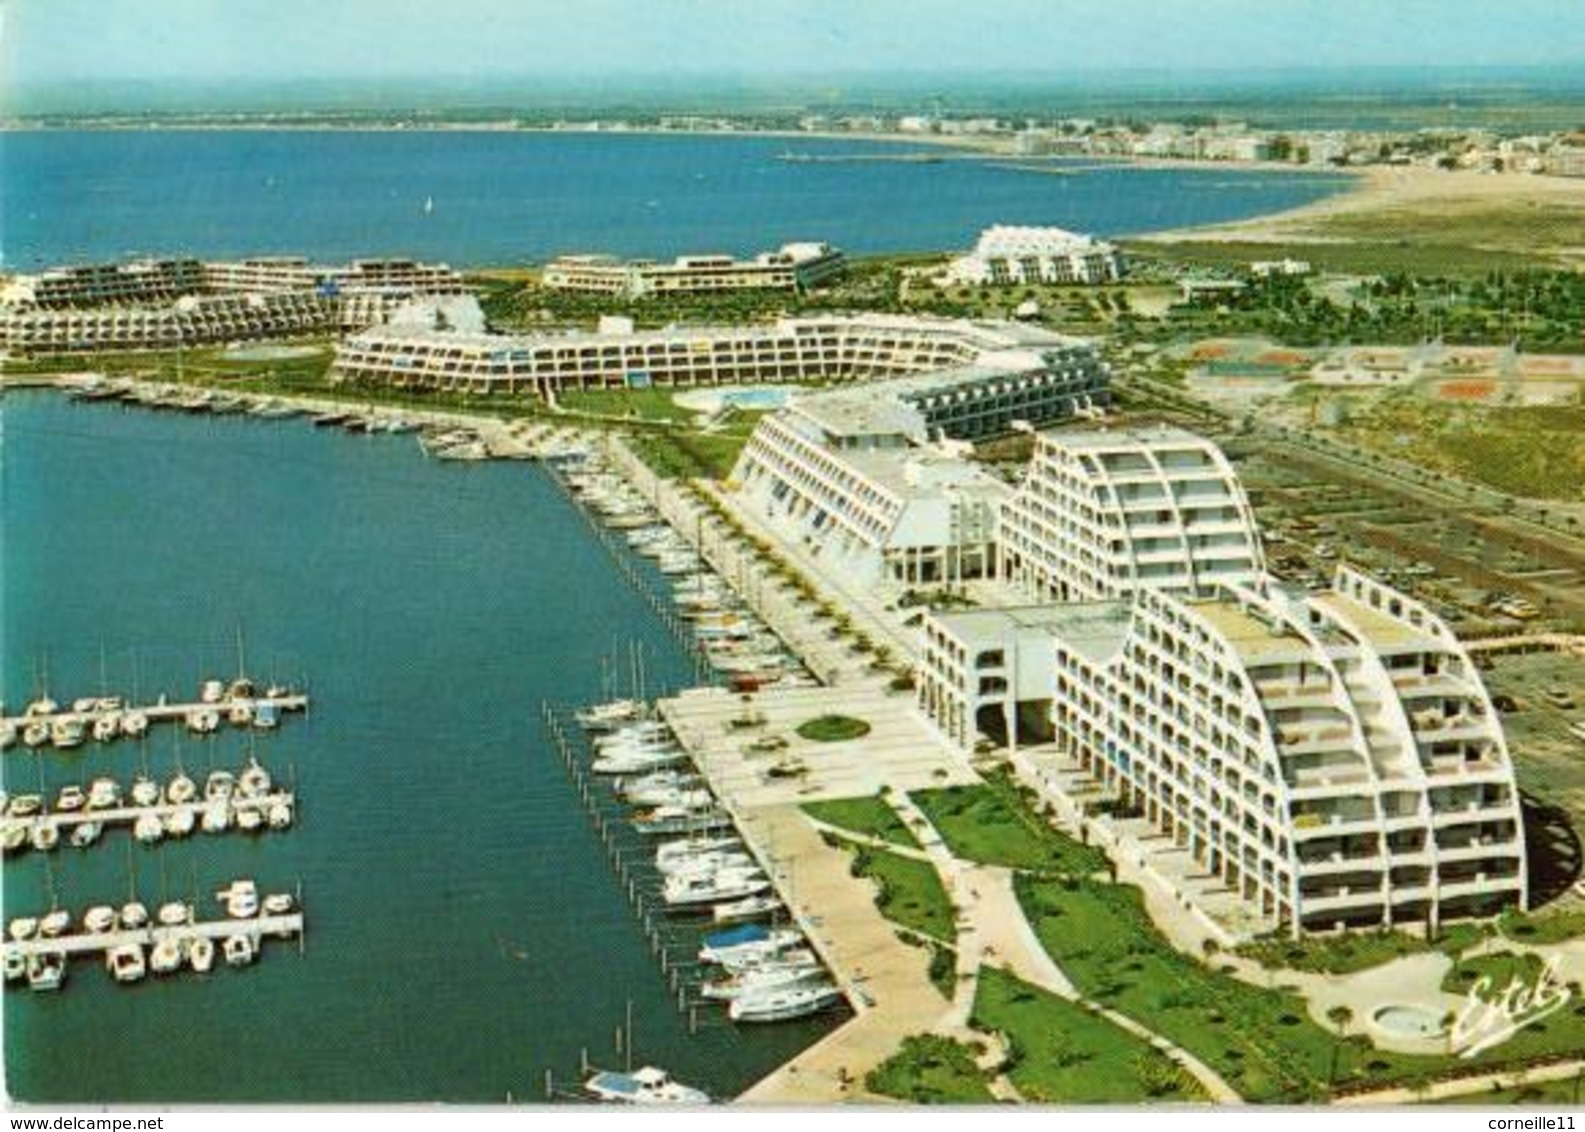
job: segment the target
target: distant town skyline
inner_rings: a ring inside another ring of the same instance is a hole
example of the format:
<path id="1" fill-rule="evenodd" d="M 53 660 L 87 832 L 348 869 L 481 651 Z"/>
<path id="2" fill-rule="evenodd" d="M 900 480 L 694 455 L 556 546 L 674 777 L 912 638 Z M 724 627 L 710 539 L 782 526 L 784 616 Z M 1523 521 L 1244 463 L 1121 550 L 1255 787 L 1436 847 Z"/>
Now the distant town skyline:
<path id="1" fill-rule="evenodd" d="M 80 83 L 177 81 L 216 86 L 303 82 L 408 82 L 452 76 L 540 85 L 561 81 L 632 86 L 647 76 L 760 83 L 848 74 L 965 77 L 1061 75 L 1074 69 L 1197 73 L 1320 68 L 1558 66 L 1585 61 L 1585 8 L 1575 0 L 1517 0 L 1491 6 L 1445 0 L 1276 0 L 1202 0 L 1165 6 L 1145 0 L 997 0 L 973 7 L 954 0 L 780 0 L 583 0 L 577 5 L 495 0 L 196 0 L 8 0 L 0 40 L 0 72 L 10 93 Z"/>

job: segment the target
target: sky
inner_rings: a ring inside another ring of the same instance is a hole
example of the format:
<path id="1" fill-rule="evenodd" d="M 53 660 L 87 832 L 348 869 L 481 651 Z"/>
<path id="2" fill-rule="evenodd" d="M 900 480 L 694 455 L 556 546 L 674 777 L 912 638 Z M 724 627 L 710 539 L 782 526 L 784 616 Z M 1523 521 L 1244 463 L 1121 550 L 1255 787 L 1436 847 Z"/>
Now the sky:
<path id="1" fill-rule="evenodd" d="M 540 82 L 618 76 L 711 77 L 768 80 L 850 74 L 1036 75 L 1081 69 L 1185 72 L 1241 69 L 1560 65 L 1585 63 L 1585 2 L 1578 0 L 651 0 L 0 0 L 0 80 L 18 89 L 112 80 L 186 80 L 209 84 L 308 80 L 407 80 L 459 76 Z"/>

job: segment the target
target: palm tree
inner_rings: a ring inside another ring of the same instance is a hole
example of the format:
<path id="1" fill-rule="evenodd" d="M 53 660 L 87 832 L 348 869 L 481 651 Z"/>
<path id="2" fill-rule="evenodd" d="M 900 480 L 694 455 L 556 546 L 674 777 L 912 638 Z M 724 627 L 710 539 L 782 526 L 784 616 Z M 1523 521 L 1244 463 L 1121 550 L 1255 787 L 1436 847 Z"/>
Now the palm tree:
<path id="1" fill-rule="evenodd" d="M 1327 1010 L 1326 1019 L 1338 1030 L 1338 1038 L 1333 1047 L 1329 1071 L 1329 1086 L 1334 1085 L 1337 1071 L 1340 1052 L 1349 1027 L 1353 1019 L 1353 1010 L 1346 1005 L 1338 1004 Z"/>

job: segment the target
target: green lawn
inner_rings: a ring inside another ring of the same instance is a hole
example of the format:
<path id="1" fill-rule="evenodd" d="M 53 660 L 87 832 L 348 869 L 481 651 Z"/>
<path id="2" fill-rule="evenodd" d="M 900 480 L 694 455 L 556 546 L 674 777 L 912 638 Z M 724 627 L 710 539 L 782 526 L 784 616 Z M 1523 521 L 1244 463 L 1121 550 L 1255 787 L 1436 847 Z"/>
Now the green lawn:
<path id="1" fill-rule="evenodd" d="M 1523 986 L 1533 986 L 1544 967 L 1541 958 L 1531 954 L 1500 951 L 1490 954 L 1461 960 L 1447 973 L 1442 985 L 1443 990 L 1453 994 L 1464 995 L 1480 985 L 1482 979 L 1490 979 L 1479 995 L 1487 1001 L 1493 1001 L 1501 997 L 1512 982 L 1516 981 Z"/>
<path id="2" fill-rule="evenodd" d="M 882 914 L 899 925 L 949 945 L 956 940 L 954 908 L 934 867 L 929 863 L 887 852 L 860 849 L 855 852 L 853 870 L 855 875 L 871 878 L 877 886 L 875 904 Z"/>
<path id="3" fill-rule="evenodd" d="M 1484 938 L 1480 926 L 1471 924 L 1457 924 L 1445 931 L 1440 939 L 1430 943 L 1421 936 L 1393 930 L 1352 932 L 1341 936 L 1309 937 L 1296 941 L 1279 934 L 1239 946 L 1237 954 L 1254 960 L 1269 968 L 1336 974 L 1348 974 L 1372 968 L 1404 956 L 1440 949 L 1454 955 Z"/>
<path id="4" fill-rule="evenodd" d="M 930 820 L 955 855 L 965 860 L 1042 872 L 1088 875 L 1106 867 L 1106 859 L 1099 850 L 1083 845 L 1056 830 L 1029 810 L 1006 780 L 992 780 L 983 784 L 919 791 L 909 795 Z"/>
<path id="5" fill-rule="evenodd" d="M 1577 909 L 1570 911 L 1556 911 L 1530 915 L 1514 912 L 1505 913 L 1498 923 L 1501 934 L 1517 942 L 1529 945 L 1543 945 L 1565 942 L 1585 934 L 1585 910 Z"/>
<path id="6" fill-rule="evenodd" d="M 970 1047 L 950 1039 L 933 1035 L 916 1035 L 905 1038 L 899 1051 L 869 1073 L 864 1084 L 871 1093 L 919 1104 L 949 1104 L 988 1103 L 993 1101 L 982 1074 L 975 1064 L 975 1053 Z"/>
<path id="7" fill-rule="evenodd" d="M 557 393 L 557 402 L 568 411 L 651 421 L 691 422 L 696 414 L 680 407 L 674 401 L 675 389 L 651 387 L 632 389 L 597 390 L 569 390 Z"/>
<path id="8" fill-rule="evenodd" d="M 917 848 L 919 843 L 896 812 L 879 795 L 859 798 L 807 802 L 802 809 L 816 820 L 841 829 L 908 847 Z"/>
<path id="9" fill-rule="evenodd" d="M 867 735 L 871 729 L 870 724 L 863 720 L 848 716 L 828 715 L 809 720 L 796 727 L 797 734 L 805 739 L 816 742 L 835 742 L 853 740 Z"/>
<path id="10" fill-rule="evenodd" d="M 1104 1017 L 999 970 L 988 968 L 981 971 L 971 1024 L 986 1031 L 999 1031 L 1009 1037 L 1012 1053 L 1008 1075 L 1022 1096 L 1033 1103 L 1104 1104 L 1206 1100 L 1202 1087 L 1166 1055 Z"/>

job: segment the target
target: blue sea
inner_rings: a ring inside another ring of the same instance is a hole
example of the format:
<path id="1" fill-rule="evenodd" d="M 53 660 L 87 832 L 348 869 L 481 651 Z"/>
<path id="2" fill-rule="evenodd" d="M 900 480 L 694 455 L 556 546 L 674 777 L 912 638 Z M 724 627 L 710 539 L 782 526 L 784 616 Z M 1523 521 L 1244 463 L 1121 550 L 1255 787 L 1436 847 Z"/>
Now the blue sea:
<path id="1" fill-rule="evenodd" d="M 312 707 L 268 736 L 226 730 L 203 740 L 154 726 L 146 750 L 129 741 L 39 757 L 18 747 L 0 760 L 6 790 L 22 793 L 108 775 L 127 783 L 144 766 L 158 777 L 244 766 L 249 750 L 299 797 L 298 823 L 285 833 L 208 835 L 148 848 L 113 830 L 96 846 L 8 858 L 3 874 L 6 917 L 46 909 L 52 896 L 77 913 L 93 903 L 194 898 L 211 918 L 220 912 L 210 894 L 237 876 L 254 877 L 264 892 L 301 888 L 308 921 L 305 948 L 270 942 L 256 967 L 115 986 L 96 962 L 76 961 L 61 993 L 4 992 L 5 1090 L 28 1101 L 503 1101 L 541 1098 L 545 1070 L 571 1078 L 585 1048 L 596 1063 L 614 1064 L 614 1034 L 632 1001 L 637 1053 L 722 1096 L 739 1091 L 830 1028 L 829 1020 L 733 1031 L 714 1008 L 693 1037 L 583 808 L 539 726 L 541 700 L 592 701 L 619 676 L 626 692 L 633 646 L 641 647 L 647 688 L 678 688 L 694 668 L 542 469 L 523 463 L 449 464 L 426 459 L 412 437 L 358 437 L 297 421 L 203 418 L 68 401 L 52 392 L 8 392 L 3 400 L 0 681 L 14 710 L 45 686 L 60 700 L 110 691 L 191 700 L 205 675 L 308 682 Z"/>
<path id="2" fill-rule="evenodd" d="M 659 257 L 703 250 L 745 254 L 793 240 L 827 240 L 858 254 L 948 249 L 966 246 L 991 223 L 1046 224 L 1111 236 L 1236 219 L 1291 208 L 1342 190 L 1351 180 L 1336 174 L 1112 167 L 1081 161 L 1067 177 L 1018 167 L 1010 160 L 788 162 L 782 154 L 881 155 L 913 151 L 895 144 L 768 137 L 553 134 L 463 131 L 246 131 L 0 132 L 0 265 L 15 272 L 57 263 L 118 259 L 134 254 L 303 254 L 331 261 L 362 255 L 403 254 L 468 266 L 538 262 L 570 250 Z"/>

